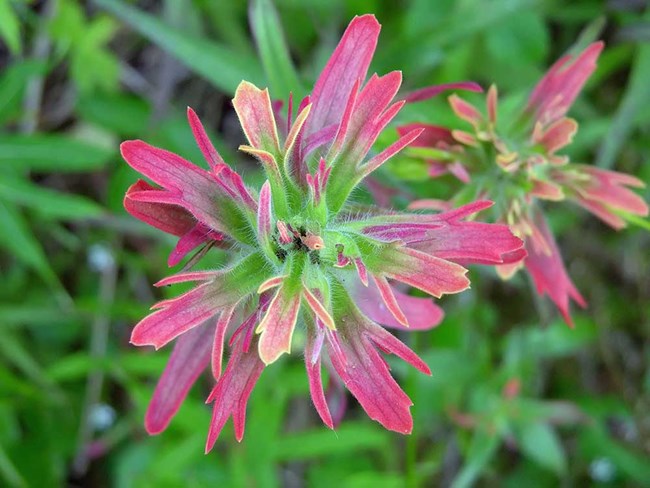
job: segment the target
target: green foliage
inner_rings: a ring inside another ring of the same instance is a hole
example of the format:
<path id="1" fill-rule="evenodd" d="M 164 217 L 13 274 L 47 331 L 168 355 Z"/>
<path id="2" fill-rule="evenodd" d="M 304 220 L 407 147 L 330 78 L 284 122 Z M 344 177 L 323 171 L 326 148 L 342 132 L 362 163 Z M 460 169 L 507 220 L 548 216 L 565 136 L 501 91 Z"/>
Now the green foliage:
<path id="1" fill-rule="evenodd" d="M 276 97 L 303 96 L 352 15 L 372 11 L 384 29 L 372 71 L 404 70 L 405 91 L 433 83 L 470 79 L 503 87 L 503 117 L 524 98 L 532 82 L 561 54 L 598 36 L 605 21 L 607 46 L 594 77 L 573 110 L 582 124 L 570 156 L 650 179 L 648 124 L 648 47 L 641 30 L 648 18 L 618 2 L 501 0 L 390 1 L 258 0 L 253 2 L 96 0 L 89 3 L 61 0 L 49 15 L 39 2 L 0 0 L 0 116 L 0 481 L 0 486 L 283 486 L 299 484 L 317 487 L 488 486 L 645 486 L 650 478 L 647 460 L 650 372 L 647 347 L 650 296 L 647 283 L 650 261 L 647 219 L 629 218 L 634 227 L 615 234 L 572 208 L 556 215 L 552 224 L 561 231 L 559 245 L 574 259 L 567 263 L 590 307 L 575 313 L 575 329 L 568 329 L 544 300 L 537 300 L 521 275 L 502 283 L 490 269 L 471 269 L 472 290 L 440 301 L 447 317 L 437 329 L 399 336 L 416 349 L 434 373 L 429 378 L 396 363 L 392 371 L 413 399 L 414 431 L 409 438 L 388 432 L 364 416 L 351 396 L 343 423 L 333 432 L 321 424 L 309 399 L 303 359 L 295 354 L 266 369 L 250 400 L 245 439 L 238 445 L 228 425 L 211 455 L 202 455 L 211 412 L 204 402 L 214 382 L 207 375 L 198 381 L 166 432 L 148 437 L 142 427 L 144 412 L 168 355 L 130 347 L 129 330 L 155 299 L 170 295 L 150 285 L 167 273 L 165 258 L 176 241 L 125 216 L 121 206 L 125 190 L 138 177 L 119 158 L 118 143 L 126 138 L 143 138 L 204 165 L 183 115 L 187 104 L 198 110 L 221 154 L 250 181 L 262 181 L 258 168 L 235 151 L 242 139 L 229 100 L 241 78 L 269 88 Z M 429 179 L 426 166 L 407 153 L 376 176 L 381 183 L 401 191 L 392 202 L 403 207 L 415 198 L 448 198 L 454 178 Z M 434 120 L 442 125 L 454 120 L 443 97 L 403 108 L 401 120 Z M 47 40 L 45 54 L 34 55 L 38 38 Z M 212 253 L 209 266 L 221 266 L 224 254 Z M 89 435 L 80 442 L 80 432 L 87 421 Z M 24 123 L 34 115 L 35 131 Z M 391 134 L 379 144 L 387 146 L 395 137 Z M 78 460 L 89 453 L 86 469 Z"/>
<path id="2" fill-rule="evenodd" d="M 112 39 L 118 27 L 117 23 L 112 19 L 106 16 L 99 16 L 91 20 L 86 18 L 82 4 L 73 0 L 59 0 L 56 14 L 49 27 L 53 41 L 55 42 L 60 55 L 69 56 L 70 68 L 70 74 L 81 92 L 91 92 L 97 89 L 112 91 L 117 88 L 119 73 L 119 64 L 118 60 L 107 47 L 107 43 Z"/>
<path id="3" fill-rule="evenodd" d="M 10 51 L 14 55 L 20 54 L 22 47 L 22 43 L 20 31 L 20 22 L 11 5 L 11 0 L 0 0 L 0 37 L 4 40 Z"/>
<path id="4" fill-rule="evenodd" d="M 114 14 L 150 40 L 171 53 L 180 61 L 188 66 L 198 74 L 206 78 L 218 88 L 232 95 L 242 78 L 258 84 L 263 78 L 259 64 L 255 58 L 232 49 L 228 46 L 199 37 L 195 37 L 188 33 L 164 24 L 154 16 L 140 11 L 118 0 L 97 0 L 98 4 Z"/>
<path id="5" fill-rule="evenodd" d="M 258 50 L 270 87 L 271 93 L 284 100 L 291 92 L 299 101 L 302 97 L 303 88 L 293 65 L 289 51 L 283 34 L 278 15 L 270 0 L 256 0 L 252 2 L 250 10 L 251 24 L 255 37 Z"/>

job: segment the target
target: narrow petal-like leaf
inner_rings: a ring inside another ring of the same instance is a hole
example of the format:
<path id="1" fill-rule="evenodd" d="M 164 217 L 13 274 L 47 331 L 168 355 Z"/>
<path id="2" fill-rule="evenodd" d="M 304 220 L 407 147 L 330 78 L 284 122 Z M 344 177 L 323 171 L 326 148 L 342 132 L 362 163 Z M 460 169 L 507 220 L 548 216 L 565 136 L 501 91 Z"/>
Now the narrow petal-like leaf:
<path id="1" fill-rule="evenodd" d="M 151 146 L 141 141 L 128 141 L 121 144 L 122 157 L 134 168 L 168 190 L 178 198 L 178 204 L 190 212 L 201 221 L 215 230 L 225 230 L 222 218 L 215 203 L 224 198 L 219 189 L 208 173 L 175 154 L 168 151 Z"/>
<path id="2" fill-rule="evenodd" d="M 401 137 L 394 143 L 364 164 L 361 169 L 364 177 L 368 175 L 377 169 L 385 162 L 418 138 L 423 131 L 423 129 L 415 129 Z"/>
<path id="3" fill-rule="evenodd" d="M 269 93 L 267 89 L 262 90 L 250 83 L 243 81 L 238 87 L 233 100 L 233 104 L 245 134 L 252 147 L 275 155 L 280 155 L 280 146 L 277 129 L 270 98 Z"/>
<path id="4" fill-rule="evenodd" d="M 311 98 L 314 105 L 310 119 L 305 134 L 310 135 L 332 124 L 338 124 L 352 88 L 356 81 L 365 79 L 368 68 L 375 50 L 380 30 L 380 26 L 373 15 L 363 15 L 352 20 L 317 81 L 314 87 Z"/>
<path id="5" fill-rule="evenodd" d="M 226 164 L 213 145 L 208 136 L 199 118 L 192 108 L 188 107 L 187 110 L 187 115 L 189 123 L 195 139 L 199 148 L 213 171 L 221 165 Z"/>
<path id="6" fill-rule="evenodd" d="M 415 287 L 437 298 L 444 294 L 455 293 L 465 290 L 469 287 L 469 281 L 465 275 L 467 270 L 459 265 L 424 253 L 416 250 L 401 247 L 382 253 L 380 259 L 382 263 L 380 270 L 388 277 Z"/>
<path id="7" fill-rule="evenodd" d="M 261 334 L 259 341 L 259 355 L 262 361 L 267 365 L 272 363 L 276 360 L 284 353 L 289 353 L 291 348 L 291 341 L 296 323 L 300 306 L 300 294 L 287 294 L 283 286 L 276 293 L 266 313 L 257 327 L 256 332 Z"/>
<path id="8" fill-rule="evenodd" d="M 400 292 L 395 287 L 391 286 L 393 293 L 409 324 L 408 330 L 427 330 L 439 325 L 444 316 L 444 311 L 429 298 L 422 298 L 410 296 Z M 345 284 L 355 302 L 362 312 L 370 319 L 382 325 L 403 330 L 407 330 L 402 324 L 398 322 L 385 305 L 374 282 L 370 282 L 367 286 L 360 286 L 350 281 Z"/>
<path id="9" fill-rule="evenodd" d="M 462 90 L 474 92 L 482 92 L 483 90 L 476 82 L 457 82 L 455 83 L 441 84 L 423 88 L 410 93 L 405 97 L 405 101 L 410 103 L 417 102 L 429 99 L 449 90 Z"/>
<path id="10" fill-rule="evenodd" d="M 560 252 L 550 231 L 542 215 L 538 213 L 535 218 L 535 225 L 544 238 L 549 249 L 549 253 L 541 252 L 528 238 L 526 245 L 528 255 L 525 261 L 525 265 L 535 284 L 537 291 L 540 295 L 548 294 L 551 299 L 557 306 L 567 324 L 572 327 L 573 323 L 569 309 L 569 302 L 571 298 L 582 307 L 586 307 L 586 302 L 571 280 L 564 266 Z"/>
<path id="11" fill-rule="evenodd" d="M 259 285 L 256 293 L 261 294 L 273 288 L 280 286 L 284 281 L 287 277 L 287 275 L 280 275 L 282 276 L 277 276 L 270 278 Z"/>
<path id="12" fill-rule="evenodd" d="M 303 295 L 310 308 L 318 318 L 322 321 L 325 326 L 332 330 L 336 328 L 332 317 L 323 304 L 318 299 L 307 287 L 303 285 Z"/>
<path id="13" fill-rule="evenodd" d="M 247 401 L 256 383 L 264 368 L 264 364 L 260 359 L 255 348 L 251 348 L 245 353 L 243 345 L 244 337 L 240 335 L 233 345 L 227 368 L 210 395 L 207 402 L 214 402 L 213 413 L 205 449 L 206 454 L 211 450 L 219 436 L 228 418 L 232 415 L 236 439 L 241 442 L 244 432 Z"/>
<path id="14" fill-rule="evenodd" d="M 391 287 L 386 279 L 380 275 L 371 275 L 383 301 L 388 310 L 398 322 L 400 324 L 406 327 L 409 326 L 408 320 L 399 305 Z"/>
<path id="15" fill-rule="evenodd" d="M 166 367 L 156 387 L 145 416 L 145 427 L 148 433 L 152 435 L 160 433 L 166 428 L 184 400 L 191 387 L 210 362 L 210 338 L 214 330 L 212 321 L 207 321 L 178 338 Z"/>
<path id="16" fill-rule="evenodd" d="M 201 245 L 207 242 L 223 239 L 223 235 L 213 231 L 200 223 L 197 223 L 191 230 L 179 239 L 175 247 L 170 254 L 168 258 L 168 266 L 172 267 L 176 265 L 189 253 Z"/>
<path id="17" fill-rule="evenodd" d="M 307 372 L 311 397 L 315 407 L 321 419 L 330 429 L 334 428 L 332 419 L 323 389 L 321 374 L 321 350 L 325 334 L 325 330 L 316 324 L 317 331 L 312 331 L 308 334 L 305 349 L 305 367 Z"/>
<path id="18" fill-rule="evenodd" d="M 257 229 L 260 242 L 266 242 L 270 239 L 271 231 L 272 208 L 270 184 L 269 184 L 268 179 L 262 186 L 260 192 L 257 219 Z"/>
<path id="19" fill-rule="evenodd" d="M 211 365 L 213 377 L 218 380 L 221 375 L 223 353 L 225 336 L 228 328 L 233 318 L 237 306 L 233 306 L 224 309 L 221 313 L 216 323 L 214 334 L 211 358 Z"/>
<path id="20" fill-rule="evenodd" d="M 180 296 L 170 300 L 166 300 L 163 307 L 141 320 L 132 331 L 131 343 L 135 345 L 152 345 L 157 349 L 163 346 L 173 339 L 208 319 L 216 315 L 218 311 L 236 302 L 240 297 L 236 296 L 236 291 L 227 288 L 225 280 L 221 279 L 202 284 Z"/>
<path id="21" fill-rule="evenodd" d="M 159 203 L 142 201 L 136 197 L 145 192 L 157 192 L 161 190 L 141 180 L 139 180 L 128 188 L 124 201 L 124 206 L 128 213 L 148 224 L 172 235 L 181 236 L 188 232 L 195 226 L 196 220 L 191 213 L 180 206 L 164 203 Z"/>

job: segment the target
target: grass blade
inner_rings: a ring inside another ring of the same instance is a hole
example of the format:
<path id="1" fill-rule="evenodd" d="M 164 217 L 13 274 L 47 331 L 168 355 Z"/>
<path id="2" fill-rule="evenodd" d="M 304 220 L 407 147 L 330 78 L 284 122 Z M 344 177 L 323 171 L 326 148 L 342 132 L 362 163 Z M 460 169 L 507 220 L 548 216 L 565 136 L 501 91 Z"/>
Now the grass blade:
<path id="1" fill-rule="evenodd" d="M 293 91 L 298 100 L 302 99 L 303 92 L 298 75 L 293 64 L 284 36 L 279 16 L 271 0 L 254 0 L 251 5 L 249 13 L 250 21 L 256 43 L 270 86 L 273 97 L 284 99 Z"/>
<path id="2" fill-rule="evenodd" d="M 264 77 L 257 59 L 235 51 L 222 44 L 201 38 L 191 36 L 162 22 L 155 17 L 118 0 L 95 0 L 95 3 L 116 16 L 152 42 L 158 45 L 177 58 L 195 72 L 210 81 L 218 88 L 229 94 L 233 94 L 238 84 L 244 79 L 256 84 L 263 84 Z"/>

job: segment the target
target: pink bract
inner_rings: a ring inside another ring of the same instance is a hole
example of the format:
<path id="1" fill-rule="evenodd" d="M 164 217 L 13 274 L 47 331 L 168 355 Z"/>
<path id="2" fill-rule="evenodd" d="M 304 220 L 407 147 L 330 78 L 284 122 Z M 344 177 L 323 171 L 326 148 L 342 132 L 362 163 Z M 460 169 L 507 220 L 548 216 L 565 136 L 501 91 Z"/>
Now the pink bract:
<path id="1" fill-rule="evenodd" d="M 174 154 L 136 140 L 122 143 L 124 160 L 159 186 L 138 182 L 128 191 L 124 205 L 132 215 L 181 239 L 169 262 L 174 265 L 191 249 L 216 243 L 229 255 L 222 269 L 183 272 L 161 280 L 159 286 L 183 282 L 199 283 L 183 295 L 157 303 L 153 312 L 134 327 L 131 343 L 159 348 L 175 340 L 174 350 L 147 412 L 145 426 L 151 434 L 160 433 L 168 424 L 202 370 L 211 369 L 215 384 L 207 402 L 214 403 L 206 450 L 211 450 L 228 418 L 232 416 L 237 440 L 243 437 L 247 401 L 264 368 L 292 350 L 294 333 L 306 334 L 305 362 L 312 398 L 318 414 L 330 429 L 335 426 L 321 382 L 321 366 L 329 368 L 331 378 L 344 384 L 373 420 L 392 430 L 406 434 L 412 430 L 411 402 L 392 377 L 382 354 L 394 354 L 428 375 L 429 369 L 415 353 L 382 327 L 424 329 L 437 325 L 443 314 L 431 299 L 409 297 L 404 291 L 413 286 L 436 298 L 468 288 L 465 263 L 503 264 L 511 254 L 523 253 L 522 242 L 505 226 L 467 221 L 491 202 L 479 202 L 436 215 L 389 211 L 371 205 L 360 212 L 351 197 L 356 187 L 389 158 L 416 140 L 422 131 L 414 127 L 381 152 L 370 154 L 373 143 L 405 103 L 392 101 L 401 86 L 401 72 L 372 76 L 364 83 L 381 27 L 371 14 L 353 19 L 311 93 L 299 105 L 294 118 L 292 99 L 284 116 L 267 91 L 242 81 L 232 102 L 248 143 L 239 148 L 259 161 L 267 178 L 259 190 L 249 187 L 215 150 L 194 111 L 188 110 L 189 124 L 210 169 L 203 169 Z M 229 357 L 222 372 L 222 356 Z"/>
<path id="2" fill-rule="evenodd" d="M 455 94 L 449 97 L 450 106 L 460 121 L 472 130 L 450 129 L 430 124 L 414 123 L 398 128 L 400 134 L 417 129 L 423 133 L 413 145 L 429 165 L 429 173 L 433 178 L 450 173 L 468 186 L 460 195 L 477 194 L 497 201 L 493 218 L 508 224 L 515 234 L 526 241 L 527 258 L 519 252 L 504 257 L 504 264 L 498 266 L 499 274 L 506 279 L 523 267 L 529 272 L 539 294 L 547 294 L 556 305 L 566 322 L 571 325 L 569 306 L 571 299 L 584 307 L 586 303 L 568 276 L 559 250 L 541 212 L 539 201 L 555 202 L 569 199 L 617 230 L 627 226 L 626 216 L 648 216 L 648 205 L 630 188 L 641 188 L 645 184 L 630 175 L 579 164 L 570 164 L 568 157 L 558 153 L 571 142 L 578 129 L 578 122 L 565 116 L 595 68 L 598 58 L 604 47 L 603 42 L 595 42 L 575 56 L 567 55 L 556 62 L 533 90 L 526 105 L 513 120 L 503 120 L 498 113 L 498 95 L 495 85 L 488 89 L 484 112 Z M 413 202 L 410 208 L 431 209 L 447 208 L 456 202 L 453 197 L 449 203 L 430 200 Z"/>

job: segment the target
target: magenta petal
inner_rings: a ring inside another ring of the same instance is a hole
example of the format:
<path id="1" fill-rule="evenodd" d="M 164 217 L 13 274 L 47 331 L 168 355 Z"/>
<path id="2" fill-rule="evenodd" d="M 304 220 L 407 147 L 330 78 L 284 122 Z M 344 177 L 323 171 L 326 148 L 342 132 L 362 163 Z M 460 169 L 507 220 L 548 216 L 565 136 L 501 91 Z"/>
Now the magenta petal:
<path id="1" fill-rule="evenodd" d="M 311 99 L 313 105 L 310 118 L 307 124 L 306 134 L 310 135 L 333 124 L 338 125 L 353 86 L 357 80 L 364 80 L 375 50 L 381 26 L 373 15 L 363 15 L 352 20 L 317 81 L 312 92 Z"/>
<path id="2" fill-rule="evenodd" d="M 135 345 L 152 345 L 157 349 L 163 346 L 173 339 L 212 317 L 225 306 L 234 302 L 231 294 L 226 291 L 221 280 L 201 284 L 195 288 L 176 298 L 164 301 L 164 306 L 139 322 L 132 331 L 131 343 Z"/>
<path id="3" fill-rule="evenodd" d="M 348 127 L 355 107 L 361 81 L 362 80 L 357 80 L 353 86 L 347 101 L 337 130 L 335 139 L 331 146 L 329 154 L 333 157 L 338 154 L 343 146 L 348 131 Z"/>
<path id="4" fill-rule="evenodd" d="M 217 240 L 222 240 L 223 236 L 219 233 L 213 231 L 201 223 L 197 223 L 190 231 L 180 238 L 175 247 L 170 254 L 168 258 L 168 266 L 172 267 L 176 265 L 190 252 L 206 242 Z"/>
<path id="5" fill-rule="evenodd" d="M 578 125 L 575 120 L 567 118 L 562 118 L 553 122 L 547 126 L 536 142 L 544 146 L 548 154 L 553 154 L 558 150 L 566 146 L 571 143 L 578 129 Z"/>
<path id="6" fill-rule="evenodd" d="M 337 133 L 338 124 L 331 124 L 305 138 L 304 147 L 302 151 L 302 154 L 304 158 L 308 157 L 317 149 L 331 142 L 335 137 Z"/>
<path id="7" fill-rule="evenodd" d="M 199 220 L 213 229 L 218 230 L 224 230 L 215 201 L 224 196 L 217 184 L 208 173 L 175 154 L 149 145 L 140 140 L 123 142 L 121 148 L 122 156 L 132 167 L 169 191 L 169 193 L 178 199 L 178 204 L 190 212 Z"/>
<path id="8" fill-rule="evenodd" d="M 605 170 L 589 166 L 578 166 L 582 174 L 589 177 L 587 182 L 579 182 L 574 186 L 578 193 L 576 198 L 577 203 L 593 213 L 611 226 L 617 229 L 624 227 L 625 223 L 612 209 L 618 209 L 635 215 L 646 216 L 649 211 L 648 206 L 642 198 L 627 187 L 644 187 L 644 182 L 630 175 L 613 171 Z"/>
<path id="9" fill-rule="evenodd" d="M 309 307 L 313 312 L 315 317 L 319 319 L 324 325 L 330 329 L 335 330 L 335 325 L 333 319 L 330 314 L 325 305 L 303 284 L 303 296 Z"/>
<path id="10" fill-rule="evenodd" d="M 456 161 L 448 165 L 447 168 L 450 174 L 454 175 L 457 179 L 466 184 L 467 184 L 471 181 L 471 177 L 468 171 L 465 166 L 461 163 Z"/>
<path id="11" fill-rule="evenodd" d="M 191 213 L 179 206 L 167 203 L 163 203 L 147 201 L 141 201 L 135 197 L 146 192 L 160 192 L 161 190 L 149 184 L 142 180 L 138 180 L 137 182 L 130 186 L 126 193 L 124 201 L 124 206 L 128 213 L 140 220 L 152 226 L 170 234 L 178 236 L 182 236 L 193 228 L 196 224 L 196 220 Z"/>
<path id="12" fill-rule="evenodd" d="M 384 351 L 395 355 L 411 365 L 424 374 L 431 375 L 430 369 L 418 355 L 390 333 L 381 327 L 369 322 L 365 332 L 373 341 L 377 345 Z"/>
<path id="13" fill-rule="evenodd" d="M 199 148 L 213 171 L 221 165 L 225 165 L 224 161 L 212 144 L 200 120 L 194 110 L 188 107 L 187 112 L 188 120 L 195 139 Z"/>
<path id="14" fill-rule="evenodd" d="M 261 334 L 259 342 L 259 355 L 262 361 L 267 365 L 278 359 L 281 354 L 290 352 L 291 341 L 300 308 L 300 293 L 289 294 L 283 285 L 276 293 L 266 313 L 257 327 L 256 332 Z"/>
<path id="15" fill-rule="evenodd" d="M 465 275 L 467 270 L 460 265 L 424 253 L 417 250 L 402 247 L 393 249 L 382 257 L 382 272 L 388 277 L 417 288 L 437 298 L 444 294 L 455 293 L 465 290 L 469 287 L 469 281 Z"/>
<path id="16" fill-rule="evenodd" d="M 368 279 L 367 270 L 363 261 L 361 258 L 354 258 L 353 262 L 357 271 L 358 276 L 362 283 L 366 286 L 368 286 Z"/>
<path id="17" fill-rule="evenodd" d="M 426 100 L 434 97 L 445 91 L 452 90 L 462 90 L 476 92 L 482 92 L 483 90 L 476 82 L 458 82 L 456 83 L 451 83 L 429 86 L 412 92 L 405 97 L 404 100 L 410 103 Z"/>
<path id="18" fill-rule="evenodd" d="M 227 420 L 232 414 L 236 439 L 241 442 L 244 432 L 247 401 L 256 383 L 264 368 L 264 364 L 258 356 L 256 348 L 252 348 L 246 353 L 243 348 L 244 338 L 242 334 L 235 342 L 231 350 L 231 354 L 225 371 L 208 398 L 208 402 L 214 402 L 213 413 L 207 440 L 205 452 L 207 453 L 211 450 Z"/>
<path id="19" fill-rule="evenodd" d="M 451 107 L 457 117 L 471 124 L 475 127 L 479 127 L 479 125 L 483 120 L 483 115 L 476 107 L 454 94 L 450 96 L 448 100 Z M 470 145 L 474 145 L 474 138 L 472 135 L 468 135 L 469 138 L 466 143 Z M 459 131 L 452 131 L 453 134 Z M 455 136 L 456 140 L 460 137 Z M 460 134 L 464 134 L 462 131 Z"/>
<path id="20" fill-rule="evenodd" d="M 437 147 L 439 143 L 452 144 L 455 142 L 451 130 L 445 127 L 421 123 L 412 123 L 397 127 L 398 135 L 403 136 L 412 131 L 418 129 L 422 129 L 422 133 L 411 144 L 412 147 Z"/>
<path id="21" fill-rule="evenodd" d="M 275 156 L 280 155 L 280 147 L 278 134 L 270 98 L 269 94 L 267 89 L 261 90 L 249 82 L 243 81 L 237 88 L 233 102 L 234 107 L 246 136 L 250 144 L 253 148 L 267 152 Z"/>
<path id="22" fill-rule="evenodd" d="M 334 428 L 332 418 L 327 403 L 323 389 L 321 374 L 321 364 L 320 351 L 322 347 L 325 334 L 325 328 L 315 325 L 316 331 L 312 332 L 308 335 L 305 347 L 305 366 L 307 372 L 311 397 L 315 407 L 321 419 L 330 429 Z"/>
<path id="23" fill-rule="evenodd" d="M 397 102 L 389 107 L 401 84 L 402 78 L 401 72 L 394 71 L 380 77 L 373 75 L 358 96 L 346 131 L 343 151 L 350 160 L 351 164 L 360 162 L 366 155 L 381 132 L 403 106 L 404 102 Z"/>
<path id="24" fill-rule="evenodd" d="M 166 286 L 173 284 L 195 281 L 212 281 L 218 276 L 219 272 L 213 271 L 191 271 L 189 272 L 184 272 L 169 276 L 160 280 L 153 285 L 157 287 Z"/>
<path id="25" fill-rule="evenodd" d="M 477 213 L 492 206 L 494 202 L 487 200 L 476 200 L 476 201 L 436 215 L 434 220 L 443 220 L 448 222 L 453 220 L 457 220 Z"/>
<path id="26" fill-rule="evenodd" d="M 420 238 L 418 242 L 414 242 L 409 246 L 432 255 L 464 264 L 497 264 L 505 262 L 518 253 L 520 259 L 522 255 L 523 242 L 512 234 L 508 226 L 496 224 L 489 224 L 478 222 L 469 222 L 460 220 L 491 206 L 491 201 L 476 201 L 453 210 L 441 213 L 433 216 L 433 221 L 438 223 L 439 227 L 427 232 L 425 237 Z"/>
<path id="27" fill-rule="evenodd" d="M 374 171 L 385 162 L 407 146 L 414 142 L 419 137 L 423 131 L 423 129 L 415 129 L 400 137 L 396 142 L 395 142 L 375 156 L 362 166 L 362 170 L 366 176 L 367 175 Z"/>
<path id="28" fill-rule="evenodd" d="M 408 320 L 401 308 L 393 292 L 392 288 L 383 276 L 371 275 L 376 286 L 383 303 L 399 324 L 405 327 L 409 326 Z"/>
<path id="29" fill-rule="evenodd" d="M 571 298 L 583 308 L 588 305 L 571 280 L 564 266 L 560 252 L 554 239 L 542 215 L 538 213 L 535 217 L 535 224 L 546 243 L 550 254 L 545 254 L 543 250 L 532 244 L 530 238 L 525 242 L 528 255 L 525 261 L 525 265 L 535 284 L 538 294 L 542 295 L 547 294 L 558 308 L 568 325 L 574 326 L 569 311 L 569 302 Z"/>
<path id="30" fill-rule="evenodd" d="M 427 330 L 439 325 L 444 316 L 444 311 L 429 298 L 420 298 L 407 295 L 399 291 L 391 285 L 393 295 L 405 315 L 409 325 L 408 329 L 398 322 L 390 311 L 385 306 L 375 284 L 371 281 L 367 287 L 351 283 L 354 280 L 349 280 L 348 289 L 356 304 L 365 315 L 374 321 L 388 327 L 404 330 Z"/>
<path id="31" fill-rule="evenodd" d="M 235 310 L 235 306 L 231 306 L 223 310 L 219 317 L 216 324 L 213 343 L 211 359 L 212 373 L 214 378 L 218 380 L 221 374 L 222 362 L 225 336 L 234 314 Z"/>
<path id="32" fill-rule="evenodd" d="M 558 60 L 536 86 L 530 96 L 527 108 L 535 113 L 536 119 L 546 124 L 565 115 L 582 89 L 588 79 L 596 68 L 596 62 L 604 46 L 604 42 L 596 42 L 591 44 L 577 56 L 567 55 Z"/>
<path id="33" fill-rule="evenodd" d="M 195 328 L 177 339 L 175 346 L 163 374 L 159 380 L 145 416 L 145 427 L 148 433 L 152 435 L 157 434 L 165 430 L 171 420 L 178 410 L 190 389 L 201 373 L 208 366 L 210 350 L 210 336 L 214 330 L 209 320 L 202 325 Z"/>
<path id="34" fill-rule="evenodd" d="M 422 240 L 409 246 L 431 255 L 465 264 L 499 264 L 503 262 L 503 256 L 522 248 L 524 243 L 512 234 L 511 230 L 507 225 L 460 221 L 428 232 Z"/>
<path id="35" fill-rule="evenodd" d="M 341 332 L 332 332 L 328 337 L 327 347 L 331 362 L 336 372 L 370 417 L 383 425 L 387 429 L 406 434 L 411 432 L 413 424 L 410 412 L 411 401 L 391 376 L 387 364 L 376 349 L 375 344 L 391 352 L 395 352 L 401 357 L 416 365 L 420 369 L 428 372 L 426 365 L 409 353 L 404 345 L 398 346 L 399 341 L 394 342 L 384 336 L 377 326 L 354 310 L 340 319 L 345 325 Z M 341 339 L 337 344 L 335 338 L 340 334 Z"/>
<path id="36" fill-rule="evenodd" d="M 263 243 L 270 238 L 271 232 L 271 222 L 272 210 L 270 184 L 268 180 L 262 185 L 260 192 L 258 210 L 257 218 L 258 236 Z"/>

